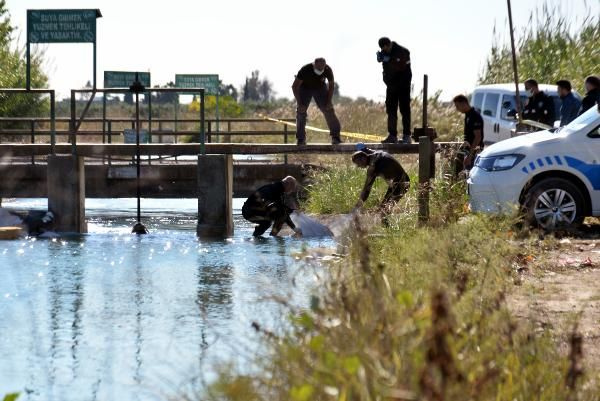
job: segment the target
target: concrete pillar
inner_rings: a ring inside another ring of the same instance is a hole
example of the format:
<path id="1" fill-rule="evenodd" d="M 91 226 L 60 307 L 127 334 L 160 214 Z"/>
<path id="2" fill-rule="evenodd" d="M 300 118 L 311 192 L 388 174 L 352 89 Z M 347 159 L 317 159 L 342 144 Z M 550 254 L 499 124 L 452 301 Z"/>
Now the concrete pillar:
<path id="1" fill-rule="evenodd" d="M 48 209 L 54 214 L 55 218 L 54 229 L 58 232 L 66 232 L 87 233 L 87 225 L 85 221 L 85 185 L 84 158 L 79 156 L 67 155 L 48 155 L 48 162 L 47 178 L 48 194 Z"/>
<path id="2" fill-rule="evenodd" d="M 198 155 L 198 216 L 197 235 L 200 237 L 224 237 L 233 235 L 233 217 L 232 208 L 233 186 L 233 162 L 232 155 Z"/>

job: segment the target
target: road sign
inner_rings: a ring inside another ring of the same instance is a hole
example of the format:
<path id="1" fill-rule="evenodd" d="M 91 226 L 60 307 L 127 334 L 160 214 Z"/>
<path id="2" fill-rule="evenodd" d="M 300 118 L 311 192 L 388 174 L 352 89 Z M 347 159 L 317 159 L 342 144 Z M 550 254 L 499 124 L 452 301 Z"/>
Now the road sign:
<path id="1" fill-rule="evenodd" d="M 219 78 L 218 74 L 176 74 L 175 85 L 178 88 L 204 88 L 207 95 L 218 95 L 219 91 Z"/>
<path id="2" fill-rule="evenodd" d="M 98 9 L 47 9 L 45 10 L 27 10 L 27 37 L 29 43 L 94 43 L 96 40 L 96 19 L 102 15 Z"/>
<path id="3" fill-rule="evenodd" d="M 118 71 L 104 71 L 104 88 L 128 88 L 132 85 L 135 80 L 136 76 L 136 72 Z M 137 72 L 139 81 L 147 88 L 151 88 L 151 76 L 149 72 Z"/>
<path id="4" fill-rule="evenodd" d="M 137 133 L 135 129 L 124 129 L 123 131 L 124 139 L 124 143 L 127 144 L 135 144 L 136 142 L 136 137 Z M 140 143 L 150 143 L 150 139 L 148 133 L 148 131 L 144 129 L 140 129 Z"/>

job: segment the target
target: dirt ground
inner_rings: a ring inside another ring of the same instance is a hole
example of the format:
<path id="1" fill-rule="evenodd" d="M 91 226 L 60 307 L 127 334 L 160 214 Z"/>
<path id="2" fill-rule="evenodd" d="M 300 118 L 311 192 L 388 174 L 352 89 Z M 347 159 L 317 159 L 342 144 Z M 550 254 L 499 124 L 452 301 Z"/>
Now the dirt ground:
<path id="1" fill-rule="evenodd" d="M 568 352 L 568 337 L 576 322 L 584 340 L 583 347 L 584 363 L 587 368 L 597 373 L 600 372 L 600 224 L 586 225 L 582 232 L 562 238 L 553 239 L 548 247 L 541 248 L 537 254 L 525 255 L 517 268 L 521 282 L 509 301 L 509 305 L 517 317 L 534 322 L 541 328 L 548 328 L 556 333 L 562 351 Z"/>

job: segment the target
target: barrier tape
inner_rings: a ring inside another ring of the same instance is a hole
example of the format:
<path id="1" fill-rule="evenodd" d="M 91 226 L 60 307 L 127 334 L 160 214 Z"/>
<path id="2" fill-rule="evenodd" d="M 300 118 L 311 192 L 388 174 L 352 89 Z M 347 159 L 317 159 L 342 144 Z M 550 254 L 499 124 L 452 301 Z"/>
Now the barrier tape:
<path id="1" fill-rule="evenodd" d="M 345 132 L 343 131 L 339 134 L 346 137 L 376 142 L 379 142 L 385 138 L 381 136 L 373 134 L 367 134 L 351 132 Z M 286 125 L 296 127 L 296 123 L 289 122 L 269 117 L 263 116 L 261 117 L 267 121 L 285 124 Z M 312 131 L 325 133 L 329 133 L 329 130 L 319 128 L 306 125 L 306 129 Z"/>

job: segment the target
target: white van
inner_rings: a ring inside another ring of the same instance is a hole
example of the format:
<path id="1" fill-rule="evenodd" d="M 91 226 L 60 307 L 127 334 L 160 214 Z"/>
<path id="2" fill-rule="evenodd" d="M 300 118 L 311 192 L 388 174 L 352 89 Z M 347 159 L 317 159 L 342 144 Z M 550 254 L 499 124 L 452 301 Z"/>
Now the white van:
<path id="1" fill-rule="evenodd" d="M 515 116 L 516 110 L 516 105 L 515 84 L 500 84 L 482 85 L 475 88 L 471 96 L 471 105 L 481 114 L 484 121 L 484 144 L 493 143 L 510 138 L 516 127 L 517 121 Z M 557 121 L 554 126 L 558 126 L 560 121 L 560 109 L 561 101 L 558 95 L 556 85 L 539 84 L 539 89 L 553 98 L 555 106 L 555 114 Z M 528 97 L 524 84 L 520 84 L 519 88 L 522 106 L 526 104 Z M 579 98 L 581 97 L 573 90 L 574 95 Z"/>

